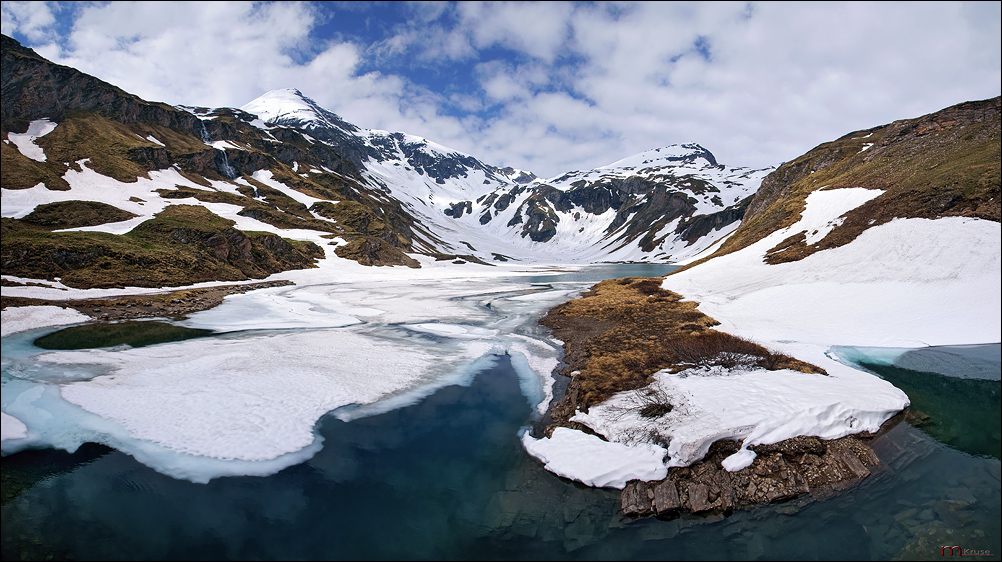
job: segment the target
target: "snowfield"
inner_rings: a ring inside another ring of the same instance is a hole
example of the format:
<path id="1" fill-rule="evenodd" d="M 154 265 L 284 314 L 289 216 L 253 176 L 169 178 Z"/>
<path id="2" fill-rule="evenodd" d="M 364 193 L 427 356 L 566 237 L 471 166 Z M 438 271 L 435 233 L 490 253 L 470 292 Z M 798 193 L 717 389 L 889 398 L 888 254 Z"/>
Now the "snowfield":
<path id="1" fill-rule="evenodd" d="M 794 233 L 825 229 L 843 213 L 871 198 L 873 191 L 858 188 L 816 192 L 809 197 L 803 220 L 741 251 L 718 258 L 666 278 L 663 287 L 700 303 L 700 310 L 723 323 L 721 330 L 764 342 L 790 341 L 834 345 L 905 347 L 999 342 L 1002 336 L 1002 297 L 999 290 L 1002 279 L 1002 229 L 998 223 L 973 218 L 900 219 L 866 230 L 849 245 L 816 253 L 796 262 L 768 266 L 761 260 L 766 251 Z"/>

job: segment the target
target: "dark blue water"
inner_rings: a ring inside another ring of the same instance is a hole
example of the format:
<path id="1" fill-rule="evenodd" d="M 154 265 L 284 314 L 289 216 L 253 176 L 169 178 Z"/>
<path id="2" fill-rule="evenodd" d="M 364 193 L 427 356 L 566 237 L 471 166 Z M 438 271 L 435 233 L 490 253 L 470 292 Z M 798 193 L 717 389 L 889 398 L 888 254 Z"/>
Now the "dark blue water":
<path id="1" fill-rule="evenodd" d="M 898 424 L 874 446 L 890 468 L 831 500 L 814 502 L 804 500 L 738 512 L 729 517 L 686 517 L 670 521 L 625 519 L 618 514 L 618 492 L 588 488 L 557 478 L 523 453 L 516 434 L 531 416 L 506 356 L 478 375 L 469 387 L 448 386 L 415 405 L 347 423 L 328 416 L 319 423 L 325 446 L 312 460 L 269 477 L 220 478 L 203 485 L 168 478 L 115 451 L 53 474 L 2 507 L 2 558 L 153 559 L 663 559 L 876 559 L 933 557 L 943 540 L 999 554 L 1000 461 L 971 455 L 945 445 L 905 423 Z"/>

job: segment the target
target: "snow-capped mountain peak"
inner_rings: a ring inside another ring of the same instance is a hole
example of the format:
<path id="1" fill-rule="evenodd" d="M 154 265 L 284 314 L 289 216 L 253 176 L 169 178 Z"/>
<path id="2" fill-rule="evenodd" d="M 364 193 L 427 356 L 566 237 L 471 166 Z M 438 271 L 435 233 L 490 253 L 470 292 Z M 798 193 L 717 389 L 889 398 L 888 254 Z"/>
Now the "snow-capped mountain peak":
<path id="1" fill-rule="evenodd" d="M 703 147 L 695 143 L 686 143 L 684 144 L 674 144 L 663 147 L 651 149 L 622 159 L 598 169 L 623 168 L 627 167 L 638 168 L 645 168 L 658 166 L 701 165 L 718 166 L 717 162 L 713 154 Z"/>
<path id="2" fill-rule="evenodd" d="M 268 91 L 239 109 L 254 114 L 266 122 L 309 129 L 332 127 L 354 132 L 359 129 L 334 113 L 326 109 L 294 87 Z"/>

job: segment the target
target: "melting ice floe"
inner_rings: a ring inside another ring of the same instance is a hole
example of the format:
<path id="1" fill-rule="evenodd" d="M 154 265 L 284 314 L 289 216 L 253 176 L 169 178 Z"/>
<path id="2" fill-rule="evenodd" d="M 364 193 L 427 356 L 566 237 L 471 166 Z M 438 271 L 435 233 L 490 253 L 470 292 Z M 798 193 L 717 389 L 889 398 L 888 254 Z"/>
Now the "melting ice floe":
<path id="1" fill-rule="evenodd" d="M 31 446 L 52 446 L 72 450 L 87 440 L 105 443 L 166 474 L 199 482 L 231 474 L 270 474 L 310 457 L 323 445 L 314 432 L 317 421 L 329 411 L 344 421 L 402 406 L 449 384 L 467 384 L 476 373 L 491 365 L 496 354 L 509 354 L 527 398 L 541 413 L 552 395 L 550 374 L 559 362 L 559 345 L 539 333 L 534 321 L 543 310 L 567 298 L 562 290 L 549 299 L 511 300 L 525 293 L 525 285 L 473 276 L 467 279 L 378 281 L 276 288 L 228 297 L 220 307 L 192 315 L 184 324 L 225 332 L 212 337 L 133 349 L 127 347 L 40 353 L 26 341 L 16 346 L 17 334 L 4 340 L 4 452 Z"/>
<path id="2" fill-rule="evenodd" d="M 75 310 L 52 306 L 37 306 L 35 307 L 11 307 L 2 312 L 2 324 L 0 324 L 0 337 L 5 337 L 11 334 L 43 327 L 82 323 L 90 318 Z"/>

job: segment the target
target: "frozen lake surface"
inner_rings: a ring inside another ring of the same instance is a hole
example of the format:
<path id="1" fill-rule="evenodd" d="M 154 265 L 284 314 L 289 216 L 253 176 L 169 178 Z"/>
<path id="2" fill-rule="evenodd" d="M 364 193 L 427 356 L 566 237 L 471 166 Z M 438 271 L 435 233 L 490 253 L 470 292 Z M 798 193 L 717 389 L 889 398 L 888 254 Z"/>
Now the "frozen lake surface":
<path id="1" fill-rule="evenodd" d="M 466 386 L 449 385 L 413 405 L 347 422 L 325 415 L 317 428 L 325 444 L 311 459 L 267 477 L 227 477 L 200 484 L 167 477 L 114 450 L 83 449 L 73 456 L 55 451 L 26 451 L 5 459 L 4 471 L 47 470 L 50 475 L 1 509 L 4 559 L 74 556 L 78 559 L 377 559 L 664 560 L 667 554 L 678 560 L 825 559 L 873 560 L 934 558 L 941 544 L 957 544 L 999 553 L 999 459 L 972 455 L 943 444 L 907 424 L 897 424 L 876 449 L 890 468 L 832 499 L 806 504 L 795 501 L 722 516 L 632 520 L 620 516 L 618 491 L 581 486 L 551 474 L 523 451 L 516 434 L 534 415 L 519 387 L 519 377 L 503 356 Z"/>
<path id="2" fill-rule="evenodd" d="M 312 457 L 323 444 L 315 426 L 328 413 L 345 421 L 408 405 L 449 384 L 465 384 L 502 354 L 509 357 L 529 406 L 542 415 L 552 396 L 552 372 L 559 362 L 560 345 L 536 322 L 546 310 L 600 279 L 640 271 L 657 276 L 672 266 L 607 266 L 565 271 L 500 269 L 492 276 L 479 267 L 472 276 L 455 271 L 407 278 L 370 277 L 340 282 L 310 282 L 229 296 L 222 305 L 161 327 L 163 343 L 156 345 L 122 345 L 100 325 L 67 329 L 38 340 L 40 344 L 62 338 L 62 350 L 41 350 L 32 343 L 53 328 L 16 333 L 3 339 L 3 405 L 5 429 L 23 423 L 27 431 L 5 430 L 3 447 L 6 454 L 27 447 L 50 446 L 71 450 L 85 442 L 101 443 L 127 453 L 164 474 L 197 482 L 228 475 L 267 475 Z"/>

